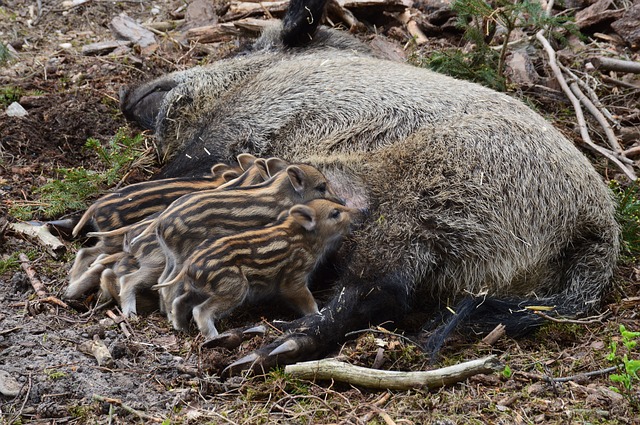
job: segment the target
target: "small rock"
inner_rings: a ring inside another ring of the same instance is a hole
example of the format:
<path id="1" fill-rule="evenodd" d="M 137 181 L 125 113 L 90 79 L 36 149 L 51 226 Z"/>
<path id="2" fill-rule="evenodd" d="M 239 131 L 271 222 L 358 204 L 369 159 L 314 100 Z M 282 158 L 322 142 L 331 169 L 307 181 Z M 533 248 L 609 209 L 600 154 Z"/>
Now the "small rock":
<path id="1" fill-rule="evenodd" d="M 7 116 L 14 117 L 23 117 L 28 115 L 28 112 L 17 102 L 13 102 L 8 106 L 6 110 Z"/>
<path id="2" fill-rule="evenodd" d="M 67 50 L 72 48 L 72 44 L 70 43 L 63 43 L 59 44 L 59 47 L 63 49 Z"/>
<path id="3" fill-rule="evenodd" d="M 7 371 L 0 370 L 0 393 L 5 396 L 10 397 L 14 397 L 18 395 L 22 386 L 19 382 L 12 377 Z"/>

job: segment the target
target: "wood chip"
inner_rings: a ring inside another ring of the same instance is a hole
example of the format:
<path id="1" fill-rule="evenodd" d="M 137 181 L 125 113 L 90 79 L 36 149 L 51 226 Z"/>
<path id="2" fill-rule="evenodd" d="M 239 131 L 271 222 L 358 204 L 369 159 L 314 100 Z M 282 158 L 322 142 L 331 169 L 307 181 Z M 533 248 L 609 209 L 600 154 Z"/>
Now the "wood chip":
<path id="1" fill-rule="evenodd" d="M 130 41 L 126 40 L 115 40 L 111 41 L 107 41 L 94 43 L 86 45 L 82 47 L 82 54 L 87 56 L 108 54 L 117 48 L 124 46 L 128 47 L 134 44 Z"/>

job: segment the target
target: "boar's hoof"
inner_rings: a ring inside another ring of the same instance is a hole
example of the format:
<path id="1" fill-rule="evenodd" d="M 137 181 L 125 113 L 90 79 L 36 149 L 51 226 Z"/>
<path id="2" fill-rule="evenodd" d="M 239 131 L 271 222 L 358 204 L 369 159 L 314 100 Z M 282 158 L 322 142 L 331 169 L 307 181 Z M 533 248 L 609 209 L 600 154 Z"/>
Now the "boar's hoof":
<path id="1" fill-rule="evenodd" d="M 246 356 L 226 367 L 222 372 L 222 376 L 229 376 L 236 375 L 247 370 L 253 372 L 265 372 L 274 367 L 282 365 L 290 364 L 310 358 L 318 349 L 318 342 L 313 338 L 304 334 L 296 333 L 298 334 L 288 334 Z"/>
<path id="2" fill-rule="evenodd" d="M 264 336 L 268 329 L 263 325 L 258 325 L 243 329 L 239 328 L 226 331 L 204 342 L 201 346 L 203 348 L 215 348 L 220 347 L 230 349 L 238 348 L 242 342 L 258 336 Z"/>
<path id="3" fill-rule="evenodd" d="M 236 361 L 228 366 L 222 371 L 221 376 L 226 377 L 236 375 L 245 370 L 254 370 L 254 366 L 259 359 L 259 355 L 254 352 Z"/>
<path id="4" fill-rule="evenodd" d="M 242 333 L 248 338 L 251 338 L 257 336 L 263 336 L 267 333 L 267 328 L 263 325 L 257 325 L 244 330 Z"/>

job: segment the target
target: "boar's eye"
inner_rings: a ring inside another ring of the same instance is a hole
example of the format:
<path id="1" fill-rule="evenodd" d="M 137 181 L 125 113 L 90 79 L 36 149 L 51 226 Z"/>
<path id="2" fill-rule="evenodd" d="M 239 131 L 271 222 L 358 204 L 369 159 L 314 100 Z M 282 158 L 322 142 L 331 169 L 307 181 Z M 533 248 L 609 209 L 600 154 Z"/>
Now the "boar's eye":
<path id="1" fill-rule="evenodd" d="M 327 186 L 326 182 L 324 182 L 320 184 L 315 188 L 318 192 L 322 193 L 325 193 L 327 190 Z"/>
<path id="2" fill-rule="evenodd" d="M 330 216 L 328 216 L 332 219 L 335 219 L 339 217 L 341 213 L 340 210 L 336 209 L 334 209 L 330 214 Z"/>

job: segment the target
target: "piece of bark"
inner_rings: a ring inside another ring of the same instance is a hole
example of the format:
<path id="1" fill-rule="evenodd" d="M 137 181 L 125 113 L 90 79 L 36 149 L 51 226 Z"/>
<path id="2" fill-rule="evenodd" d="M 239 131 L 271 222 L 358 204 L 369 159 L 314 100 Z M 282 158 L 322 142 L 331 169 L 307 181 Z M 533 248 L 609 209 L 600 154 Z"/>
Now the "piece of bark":
<path id="1" fill-rule="evenodd" d="M 402 11 L 409 6 L 401 0 L 337 0 L 338 4 L 345 8 L 350 9 L 359 9 L 376 8 L 376 7 L 384 9 L 387 12 L 395 12 Z"/>
<path id="2" fill-rule="evenodd" d="M 233 22 L 233 24 L 235 27 L 247 32 L 254 33 L 260 33 L 268 26 L 273 23 L 268 20 L 252 18 L 244 18 Z"/>
<path id="3" fill-rule="evenodd" d="M 456 365 L 429 371 L 407 372 L 376 370 L 353 365 L 334 359 L 304 362 L 286 366 L 285 373 L 297 378 L 315 380 L 315 379 L 340 381 L 367 388 L 402 390 L 414 388 L 435 388 L 460 382 L 474 375 L 492 373 L 502 370 L 503 366 L 493 355 L 484 358 L 461 363 Z"/>
<path id="4" fill-rule="evenodd" d="M 608 10 L 613 3 L 613 0 L 598 0 L 597 2 L 586 8 L 576 13 L 576 25 L 581 29 L 587 28 L 598 24 L 602 24 L 606 21 L 611 21 L 619 18 L 623 15 L 623 10 Z"/>
<path id="5" fill-rule="evenodd" d="M 504 336 L 506 332 L 506 328 L 503 324 L 499 324 L 487 335 L 482 339 L 482 342 L 486 344 L 491 346 L 495 344 L 500 338 Z"/>
<path id="6" fill-rule="evenodd" d="M 97 360 L 99 366 L 109 368 L 113 368 L 113 359 L 108 349 L 104 343 L 98 335 L 94 335 L 93 340 L 82 343 L 78 346 L 79 351 L 92 356 Z"/>
<path id="7" fill-rule="evenodd" d="M 640 48 L 640 2 L 636 1 L 629 9 L 625 11 L 621 18 L 611 24 L 611 26 L 618 35 L 619 35 L 634 49 Z"/>
<path id="8" fill-rule="evenodd" d="M 270 1 L 257 3 L 247 2 L 231 2 L 227 14 L 229 17 L 225 20 L 233 19 L 232 17 L 248 16 L 252 14 L 265 13 L 265 11 L 271 14 L 276 14 L 280 15 L 284 13 L 290 1 L 286 0 L 281 1 Z"/>
<path id="9" fill-rule="evenodd" d="M 117 48 L 123 46 L 131 46 L 133 42 L 126 40 L 113 40 L 111 41 L 107 41 L 94 43 L 83 46 L 81 51 L 83 55 L 87 56 L 108 54 Z"/>
<path id="10" fill-rule="evenodd" d="M 337 0 L 329 0 L 327 7 L 327 14 L 331 17 L 333 17 L 347 25 L 350 31 L 354 30 L 360 25 L 361 25 L 355 17 L 352 12 L 340 5 Z"/>
<path id="11" fill-rule="evenodd" d="M 219 24 L 193 28 L 186 31 L 185 36 L 187 40 L 197 41 L 201 43 L 212 43 L 225 40 L 228 40 L 239 34 L 239 31 L 233 23 L 219 23 Z"/>
<path id="12" fill-rule="evenodd" d="M 109 26 L 113 34 L 118 38 L 124 40 L 128 40 L 138 45 L 143 48 L 156 44 L 155 36 L 152 32 L 144 27 L 128 16 L 116 16 L 110 22 Z"/>
<path id="13" fill-rule="evenodd" d="M 605 71 L 615 71 L 627 73 L 631 73 L 640 74 L 640 62 L 629 61 L 605 57 L 595 57 L 590 60 L 593 65 L 597 69 Z"/>
<path id="14" fill-rule="evenodd" d="M 411 19 L 407 24 L 407 29 L 413 38 L 416 44 L 419 46 L 427 43 L 428 39 L 424 32 L 420 28 L 415 20 Z"/>
<path id="15" fill-rule="evenodd" d="M 42 245 L 53 258 L 58 259 L 65 252 L 66 247 L 58 238 L 51 234 L 47 225 L 45 224 L 39 224 L 35 225 L 27 222 L 22 222 L 18 223 L 13 223 L 9 224 L 9 228 L 14 232 L 20 234 L 36 239 L 39 244 Z"/>

